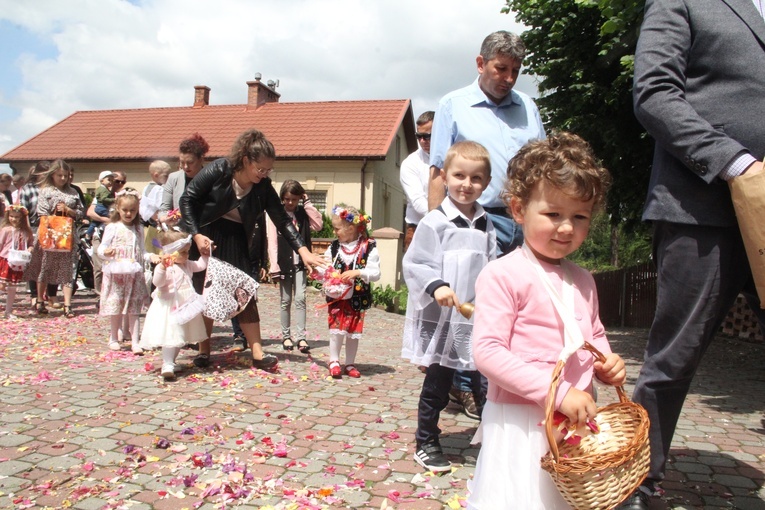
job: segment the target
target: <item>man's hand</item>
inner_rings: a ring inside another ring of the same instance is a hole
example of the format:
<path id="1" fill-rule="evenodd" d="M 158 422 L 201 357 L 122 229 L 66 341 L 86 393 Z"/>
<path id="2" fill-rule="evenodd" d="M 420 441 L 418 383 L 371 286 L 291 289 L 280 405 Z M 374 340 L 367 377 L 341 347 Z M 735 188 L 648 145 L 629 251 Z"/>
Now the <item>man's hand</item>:
<path id="1" fill-rule="evenodd" d="M 428 211 L 432 210 L 438 207 L 442 203 L 446 196 L 445 185 L 445 181 L 442 175 L 441 169 L 432 165 L 430 168 L 430 173 L 428 185 Z"/>

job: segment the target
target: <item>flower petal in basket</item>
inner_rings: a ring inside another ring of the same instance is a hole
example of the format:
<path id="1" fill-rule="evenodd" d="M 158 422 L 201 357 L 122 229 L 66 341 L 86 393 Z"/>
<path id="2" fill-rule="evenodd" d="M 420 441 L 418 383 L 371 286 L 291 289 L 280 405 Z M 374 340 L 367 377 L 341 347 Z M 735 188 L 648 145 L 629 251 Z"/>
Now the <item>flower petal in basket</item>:
<path id="1" fill-rule="evenodd" d="M 610 510 L 629 497 L 645 478 L 649 470 L 650 452 L 648 435 L 649 427 L 648 414 L 642 406 L 630 401 L 622 387 L 615 387 L 620 401 L 600 408 L 596 419 L 600 429 L 598 433 L 585 435 L 577 444 L 557 443 L 554 435 L 552 416 L 556 393 L 564 363 L 560 360 L 556 365 L 547 399 L 545 427 L 550 450 L 541 460 L 542 468 L 549 473 L 563 498 L 575 509 Z M 598 360 L 605 361 L 605 357 L 593 346 L 586 342 L 584 348 L 593 353 Z"/>

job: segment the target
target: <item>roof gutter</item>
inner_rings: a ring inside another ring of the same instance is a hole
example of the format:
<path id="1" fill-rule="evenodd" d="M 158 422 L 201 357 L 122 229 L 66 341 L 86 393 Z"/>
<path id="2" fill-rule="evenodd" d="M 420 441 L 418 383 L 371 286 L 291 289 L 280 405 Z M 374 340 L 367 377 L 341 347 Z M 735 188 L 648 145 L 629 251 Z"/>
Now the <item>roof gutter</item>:
<path id="1" fill-rule="evenodd" d="M 361 177 L 360 182 L 361 180 L 360 199 L 360 210 L 365 212 L 365 170 L 367 166 L 368 162 L 368 158 L 364 158 L 362 167 L 361 168 Z"/>

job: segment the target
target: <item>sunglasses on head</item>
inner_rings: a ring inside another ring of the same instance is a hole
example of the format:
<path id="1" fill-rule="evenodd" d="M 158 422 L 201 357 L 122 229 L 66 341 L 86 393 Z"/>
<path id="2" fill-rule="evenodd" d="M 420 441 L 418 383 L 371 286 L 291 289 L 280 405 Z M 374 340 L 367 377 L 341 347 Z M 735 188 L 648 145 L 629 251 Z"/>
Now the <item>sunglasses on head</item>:
<path id="1" fill-rule="evenodd" d="M 431 134 L 429 133 L 415 133 L 416 138 L 424 140 L 430 140 L 431 138 Z"/>

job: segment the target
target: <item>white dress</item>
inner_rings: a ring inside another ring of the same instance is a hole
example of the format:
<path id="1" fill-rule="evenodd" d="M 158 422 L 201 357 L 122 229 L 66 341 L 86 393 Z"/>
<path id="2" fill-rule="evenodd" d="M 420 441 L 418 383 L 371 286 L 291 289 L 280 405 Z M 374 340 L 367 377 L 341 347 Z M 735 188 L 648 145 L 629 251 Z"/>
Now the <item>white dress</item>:
<path id="1" fill-rule="evenodd" d="M 517 509 L 530 510 L 561 510 L 570 508 L 558 491 L 550 475 L 541 468 L 541 459 L 549 450 L 544 428 L 541 424 L 544 419 L 544 410 L 537 405 L 521 404 L 502 404 L 487 400 L 482 413 L 482 421 L 472 443 L 482 443 L 473 478 L 467 483 L 469 492 L 467 508 L 473 510 Z"/>
<path id="2" fill-rule="evenodd" d="M 165 269 L 160 263 L 155 269 L 153 281 L 157 288 L 152 295 L 153 299 L 146 315 L 139 345 L 143 349 L 149 350 L 160 347 L 171 347 L 180 348 L 187 344 L 195 344 L 207 339 L 206 327 L 201 313 L 203 306 L 191 319 L 181 323 L 176 319 L 178 304 L 178 292 L 189 288 L 193 289 L 191 279 L 192 273 L 204 270 L 207 266 L 206 258 L 195 261 L 188 261 L 182 264 L 176 264 Z M 193 299 L 198 302 L 197 298 Z"/>
<path id="3" fill-rule="evenodd" d="M 496 257 L 496 235 L 493 225 L 479 204 L 471 226 L 466 218 L 460 214 L 447 197 L 440 207 L 428 213 L 418 225 L 412 242 L 403 258 L 403 272 L 408 290 L 407 311 L 403 338 L 402 357 L 417 365 L 426 366 L 436 363 L 449 368 L 464 370 L 475 370 L 472 352 L 472 319 L 466 319 L 456 308 L 440 306 L 431 296 L 428 287 L 438 281 L 447 282 L 462 303 L 475 301 L 475 281 L 485 265 Z"/>
<path id="4" fill-rule="evenodd" d="M 148 301 L 148 291 L 146 287 L 143 270 L 144 255 L 143 246 L 143 228 L 139 225 L 129 227 L 120 221 L 108 224 L 105 228 L 102 241 L 98 248 L 98 254 L 103 261 L 103 276 L 100 300 L 100 315 L 107 316 L 126 314 L 131 315 L 139 315 Z M 108 257 L 104 255 L 105 250 L 110 248 L 114 249 L 115 253 Z"/>

